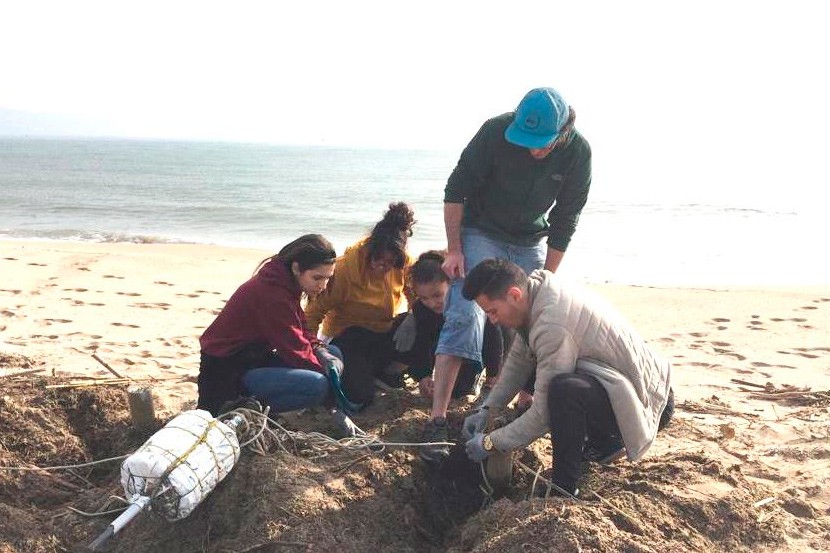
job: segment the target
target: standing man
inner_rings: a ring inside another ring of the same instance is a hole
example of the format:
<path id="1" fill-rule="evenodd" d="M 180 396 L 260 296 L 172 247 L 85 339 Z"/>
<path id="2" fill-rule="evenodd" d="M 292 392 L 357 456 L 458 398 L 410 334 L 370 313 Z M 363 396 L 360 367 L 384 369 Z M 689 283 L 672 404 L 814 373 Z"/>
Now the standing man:
<path id="1" fill-rule="evenodd" d="M 468 457 L 480 463 L 494 451 L 507 451 L 524 446 L 550 432 L 554 457 L 552 480 L 559 495 L 575 497 L 583 460 L 607 462 L 625 455 L 632 461 L 640 459 L 651 445 L 658 431 L 669 423 L 674 408 L 670 363 L 654 352 L 618 312 L 587 290 L 563 285 L 556 276 L 547 271 L 537 270 L 528 277 L 520 267 L 503 259 L 492 259 L 481 262 L 469 273 L 463 287 L 463 297 L 476 301 L 492 322 L 517 330 L 517 335 L 499 380 L 479 411 L 465 419 L 463 429 Z M 505 426 L 484 435 L 489 411 L 503 408 L 529 379 L 535 379 L 534 402 L 527 412 Z"/>
<path id="2" fill-rule="evenodd" d="M 485 315 L 476 304 L 463 298 L 461 292 L 465 273 L 486 258 L 502 258 L 515 262 L 527 272 L 543 267 L 553 272 L 558 268 L 577 225 L 579 215 L 586 202 L 591 182 L 591 151 L 588 143 L 574 128 L 575 112 L 553 88 L 537 88 L 527 93 L 514 111 L 487 120 L 465 149 L 445 188 L 444 213 L 448 250 L 443 267 L 453 281 L 447 300 L 433 373 L 431 417 L 424 430 L 424 442 L 447 442 L 446 414 L 452 390 L 463 359 L 480 362 Z M 420 457 L 427 462 L 439 462 L 450 454 L 446 446 L 420 447 Z"/>

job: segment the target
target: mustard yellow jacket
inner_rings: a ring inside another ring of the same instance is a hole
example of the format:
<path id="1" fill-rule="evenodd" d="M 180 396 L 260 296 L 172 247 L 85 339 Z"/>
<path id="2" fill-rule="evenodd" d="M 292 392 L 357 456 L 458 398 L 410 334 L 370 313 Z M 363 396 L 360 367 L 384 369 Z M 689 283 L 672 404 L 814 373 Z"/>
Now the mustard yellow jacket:
<path id="1" fill-rule="evenodd" d="M 408 254 L 404 268 L 391 270 L 381 278 L 369 278 L 366 238 L 346 249 L 344 255 L 337 259 L 334 274 L 325 291 L 307 303 L 305 310 L 309 330 L 314 333 L 318 332 L 321 324 L 323 335 L 334 338 L 349 326 L 358 326 L 377 332 L 385 332 L 390 329 L 394 316 L 405 309 L 405 271 L 413 260 Z"/>

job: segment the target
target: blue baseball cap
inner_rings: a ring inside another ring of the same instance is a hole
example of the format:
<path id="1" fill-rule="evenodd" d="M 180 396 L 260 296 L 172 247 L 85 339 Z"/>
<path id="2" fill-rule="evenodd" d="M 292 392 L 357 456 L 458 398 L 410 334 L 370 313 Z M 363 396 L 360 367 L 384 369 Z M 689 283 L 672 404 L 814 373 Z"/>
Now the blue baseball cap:
<path id="1" fill-rule="evenodd" d="M 568 120 L 570 113 L 569 106 L 554 88 L 536 88 L 527 93 L 521 101 L 516 109 L 513 122 L 506 129 L 504 135 L 507 141 L 518 146 L 535 149 L 548 147 L 559 135 L 560 131 Z"/>

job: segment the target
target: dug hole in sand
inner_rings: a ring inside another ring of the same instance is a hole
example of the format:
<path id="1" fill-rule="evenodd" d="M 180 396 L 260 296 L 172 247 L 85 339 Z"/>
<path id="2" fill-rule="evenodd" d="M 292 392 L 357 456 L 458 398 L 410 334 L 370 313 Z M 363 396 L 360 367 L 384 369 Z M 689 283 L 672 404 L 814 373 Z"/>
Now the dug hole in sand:
<path id="1" fill-rule="evenodd" d="M 320 458 L 283 453 L 261 456 L 245 451 L 233 471 L 187 519 L 171 523 L 150 512 L 142 515 L 110 542 L 108 551 L 145 552 L 395 551 L 778 551 L 826 550 L 830 545 L 830 518 L 793 493 L 777 493 L 744 474 L 743 463 L 727 463 L 694 444 L 724 439 L 700 429 L 693 420 L 700 405 L 679 400 L 677 418 L 659 438 L 660 445 L 639 464 L 588 465 L 582 493 L 584 501 L 528 499 L 534 477 L 514 467 L 513 484 L 502 498 L 489 498 L 483 491 L 480 467 L 469 463 L 459 447 L 441 470 L 431 470 L 418 461 L 414 448 L 390 448 L 380 453 L 365 451 L 335 452 Z M 30 376 L 4 378 L 0 404 L 0 467 L 65 465 L 122 455 L 135 450 L 150 434 L 132 431 L 125 386 L 105 386 L 71 389 L 46 389 L 62 379 Z M 118 515 L 88 516 L 123 507 L 118 462 L 71 471 L 0 471 L 0 553 L 82 551 Z M 391 442 L 418 442 L 425 417 L 425 400 L 408 392 L 382 394 L 360 421 L 365 430 Z M 327 413 L 310 411 L 285 419 L 287 428 L 332 433 Z M 540 439 L 515 460 L 534 469 L 550 465 L 549 441 Z M 36 366 L 38 361 L 7 355 L 0 357 L 0 368 Z M 450 421 L 456 438 L 466 406 L 457 406 Z"/>

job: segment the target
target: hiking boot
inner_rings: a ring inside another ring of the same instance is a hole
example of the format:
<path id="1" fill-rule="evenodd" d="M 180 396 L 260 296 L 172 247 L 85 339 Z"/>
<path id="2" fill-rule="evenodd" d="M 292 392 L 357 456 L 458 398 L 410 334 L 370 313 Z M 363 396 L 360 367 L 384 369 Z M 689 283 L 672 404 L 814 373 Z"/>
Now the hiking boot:
<path id="1" fill-rule="evenodd" d="M 624 444 L 620 436 L 610 436 L 602 441 L 595 441 L 589 440 L 585 445 L 583 452 L 583 460 L 603 464 L 610 464 L 622 458 L 626 452 Z"/>
<path id="2" fill-rule="evenodd" d="M 422 443 L 449 442 L 449 433 L 446 418 L 435 418 L 427 422 L 424 428 L 422 439 Z M 449 457 L 450 451 L 448 445 L 439 445 L 426 445 L 419 447 L 419 457 L 425 462 L 432 464 L 439 464 Z"/>
<path id="3" fill-rule="evenodd" d="M 374 378 L 374 383 L 376 387 L 387 392 L 404 389 L 404 378 L 403 373 L 382 372 Z"/>

